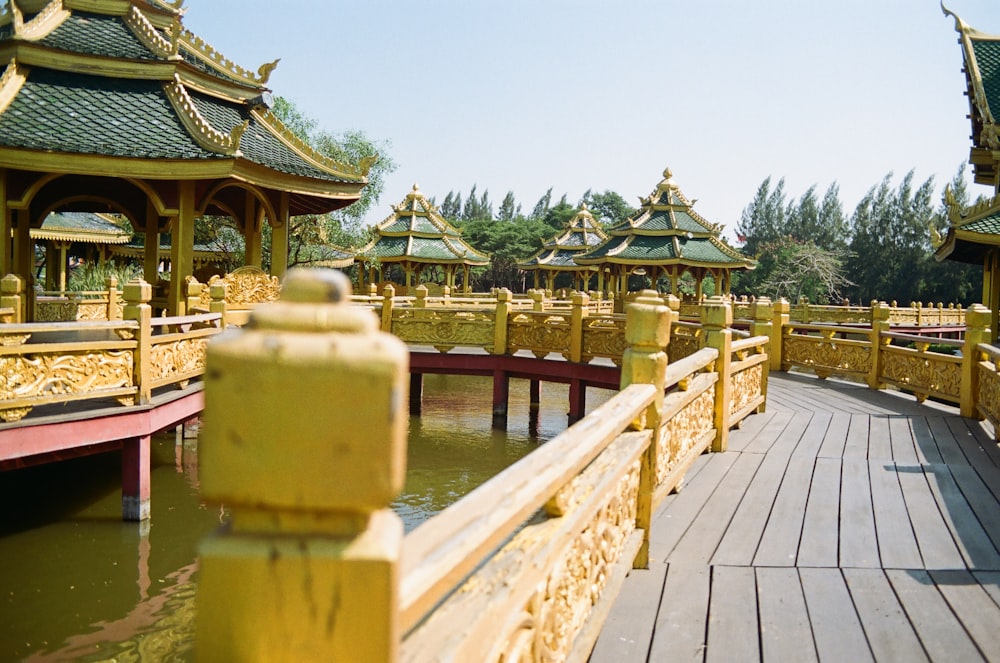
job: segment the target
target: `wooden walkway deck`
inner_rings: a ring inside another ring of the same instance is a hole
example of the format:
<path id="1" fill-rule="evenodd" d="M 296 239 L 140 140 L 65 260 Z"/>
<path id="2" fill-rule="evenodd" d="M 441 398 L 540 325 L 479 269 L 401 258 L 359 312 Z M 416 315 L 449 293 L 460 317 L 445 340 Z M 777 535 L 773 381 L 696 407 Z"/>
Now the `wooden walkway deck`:
<path id="1" fill-rule="evenodd" d="M 652 525 L 650 569 L 631 572 L 591 655 L 592 663 L 646 661 L 804 662 L 809 661 L 1000 661 L 1000 449 L 982 424 L 959 417 L 955 408 L 931 403 L 919 405 L 911 397 L 805 376 L 771 373 L 767 413 L 754 416 L 732 434 L 728 452 L 700 456 L 680 493 L 667 497 Z"/>

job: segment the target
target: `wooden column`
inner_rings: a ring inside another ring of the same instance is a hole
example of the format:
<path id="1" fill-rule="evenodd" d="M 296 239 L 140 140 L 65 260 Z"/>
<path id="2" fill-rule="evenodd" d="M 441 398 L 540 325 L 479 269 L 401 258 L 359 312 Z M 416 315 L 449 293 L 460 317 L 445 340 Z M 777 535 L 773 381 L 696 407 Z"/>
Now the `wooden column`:
<path id="1" fill-rule="evenodd" d="M 12 244 L 13 229 L 14 225 L 12 211 L 8 205 L 7 194 L 7 170 L 0 168 L 0 275 L 5 275 L 13 272 L 14 265 L 13 261 Z"/>
<path id="2" fill-rule="evenodd" d="M 410 373 L 409 409 L 410 416 L 420 416 L 422 408 L 422 395 L 423 373 Z"/>
<path id="3" fill-rule="evenodd" d="M 288 268 L 289 235 L 290 227 L 289 193 L 281 192 L 277 214 L 279 218 L 272 225 L 271 260 L 271 275 L 283 278 Z M 363 269 L 360 265 L 358 271 L 360 281 Z M 359 291 L 361 285 L 359 281 Z"/>
<path id="4" fill-rule="evenodd" d="M 262 247 L 261 214 L 255 195 L 250 191 L 245 191 L 244 220 L 245 264 L 250 266 L 262 267 Z"/>
<path id="5" fill-rule="evenodd" d="M 144 235 L 143 275 L 145 280 L 153 285 L 159 281 L 159 252 L 160 236 L 159 229 L 160 217 L 152 200 L 147 200 Z"/>
<path id="6" fill-rule="evenodd" d="M 178 183 L 179 189 L 179 214 L 173 221 L 171 243 L 171 274 L 168 298 L 168 307 L 171 315 L 185 315 L 185 294 L 183 286 L 185 277 L 193 274 L 193 257 L 195 209 L 195 183 L 191 181 L 182 181 Z"/>

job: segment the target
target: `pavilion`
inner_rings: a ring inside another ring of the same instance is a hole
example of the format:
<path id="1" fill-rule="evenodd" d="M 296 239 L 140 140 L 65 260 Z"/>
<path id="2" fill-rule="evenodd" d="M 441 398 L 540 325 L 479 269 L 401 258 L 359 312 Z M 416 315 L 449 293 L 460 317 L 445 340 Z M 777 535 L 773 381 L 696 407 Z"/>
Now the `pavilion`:
<path id="1" fill-rule="evenodd" d="M 129 243 L 132 234 L 107 215 L 87 213 L 58 213 L 52 212 L 47 215 L 39 228 L 30 229 L 30 239 L 36 243 L 43 243 L 45 247 L 45 290 L 66 290 L 70 251 L 74 244 L 83 245 L 89 261 L 104 265 L 115 247 Z"/>
<path id="2" fill-rule="evenodd" d="M 271 272 L 281 276 L 286 266 L 290 216 L 327 213 L 357 201 L 372 162 L 350 165 L 328 159 L 290 133 L 270 111 L 271 94 L 266 85 L 277 60 L 250 71 L 233 63 L 182 26 L 184 0 L 10 0 L 0 12 L 0 45 L 7 65 L 0 79 L 0 230 L 10 241 L 0 242 L 0 270 L 20 275 L 32 285 L 33 251 L 31 234 L 52 211 L 123 214 L 144 238 L 144 273 L 147 281 L 156 282 L 160 237 L 169 233 L 172 274 L 166 294 L 168 311 L 184 312 L 183 279 L 193 271 L 194 219 L 207 214 L 231 217 L 244 238 L 247 265 L 262 265 L 262 224 L 269 223 L 272 234 Z"/>
<path id="3" fill-rule="evenodd" d="M 525 261 L 518 264 L 518 268 L 532 272 L 534 277 L 534 287 L 538 290 L 541 286 L 541 280 L 544 274 L 545 288 L 550 291 L 555 290 L 555 278 L 562 273 L 572 274 L 574 289 L 584 291 L 590 289 L 590 281 L 596 272 L 596 268 L 584 266 L 575 262 L 574 258 L 596 247 L 609 238 L 584 204 L 568 222 L 562 232 L 543 243 L 543 248 Z"/>
<path id="4" fill-rule="evenodd" d="M 942 5 L 945 15 L 953 17 L 963 55 L 967 97 L 969 101 L 972 145 L 969 161 L 973 168 L 975 182 L 993 187 L 994 197 L 969 209 L 963 209 L 946 188 L 945 196 L 949 211 L 949 225 L 943 237 L 932 229 L 932 242 L 937 260 L 949 260 L 984 265 L 982 303 L 992 311 L 992 329 L 997 333 L 1000 307 L 1000 127 L 992 111 L 1000 112 L 1000 36 L 984 34 L 970 27 L 960 18 Z"/>
<path id="5" fill-rule="evenodd" d="M 725 243 L 720 237 L 722 226 L 708 222 L 693 209 L 694 202 L 686 198 L 672 178 L 672 173 L 668 167 L 663 174 L 664 178 L 649 197 L 640 199 L 641 207 L 634 215 L 620 222 L 608 230 L 609 239 L 590 251 L 574 258 L 578 264 L 597 266 L 600 290 L 615 293 L 616 301 L 623 301 L 628 292 L 628 279 L 633 275 L 649 278 L 654 286 L 661 277 L 669 279 L 671 294 L 678 296 L 681 278 L 686 272 L 694 278 L 696 286 L 695 299 L 701 299 L 704 281 L 710 277 L 714 279 L 716 294 L 729 294 L 731 286 L 731 272 L 740 269 L 754 269 L 756 262 Z"/>
<path id="6" fill-rule="evenodd" d="M 460 231 L 449 224 L 415 184 L 401 203 L 392 207 L 393 212 L 374 228 L 375 238 L 367 245 L 356 252 L 355 261 L 358 265 L 358 287 L 360 292 L 366 280 L 370 283 L 381 283 L 386 266 L 397 263 L 405 273 L 400 294 L 407 294 L 410 288 L 421 284 L 423 273 L 428 267 L 440 267 L 444 273 L 443 286 L 456 289 L 458 268 L 463 270 L 462 291 L 467 293 L 471 291 L 470 272 L 472 267 L 489 265 L 490 258 L 468 245 L 461 237 Z"/>

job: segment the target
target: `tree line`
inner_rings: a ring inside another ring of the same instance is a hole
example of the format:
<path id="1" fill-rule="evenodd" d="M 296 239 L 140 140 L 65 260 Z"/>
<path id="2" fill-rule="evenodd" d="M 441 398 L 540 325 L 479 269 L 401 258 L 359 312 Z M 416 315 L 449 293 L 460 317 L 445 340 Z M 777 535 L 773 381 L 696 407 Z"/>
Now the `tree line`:
<path id="1" fill-rule="evenodd" d="M 936 197 L 933 176 L 918 184 L 911 170 L 894 186 L 891 172 L 870 188 L 849 215 L 845 213 L 836 182 L 820 197 L 814 184 L 796 199 L 788 196 L 783 178 L 774 183 L 769 176 L 759 186 L 752 201 L 744 208 L 736 231 L 744 252 L 759 259 L 757 269 L 734 275 L 734 293 L 792 298 L 806 297 L 815 303 L 836 302 L 844 299 L 863 304 L 875 299 L 902 303 L 919 302 L 973 303 L 981 298 L 982 266 L 935 260 L 930 240 L 932 227 L 943 234 L 948 225 L 947 209 L 942 196 Z M 963 163 L 949 185 L 959 204 L 970 204 Z"/>

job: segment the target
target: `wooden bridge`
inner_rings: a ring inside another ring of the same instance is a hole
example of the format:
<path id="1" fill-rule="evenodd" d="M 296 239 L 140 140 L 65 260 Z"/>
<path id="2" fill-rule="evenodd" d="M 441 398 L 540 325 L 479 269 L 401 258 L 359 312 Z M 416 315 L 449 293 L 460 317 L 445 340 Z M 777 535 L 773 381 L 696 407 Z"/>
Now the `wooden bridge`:
<path id="1" fill-rule="evenodd" d="M 594 663 L 633 661 L 956 661 L 997 660 L 1000 647 L 1000 449 L 981 423 L 959 416 L 955 407 L 918 403 L 896 392 L 874 392 L 859 385 L 790 374 L 771 374 L 767 412 L 753 416 L 731 434 L 726 452 L 701 456 L 689 471 L 684 490 L 667 498 L 652 520 L 649 569 L 631 571 L 605 624 L 590 660 Z"/>

